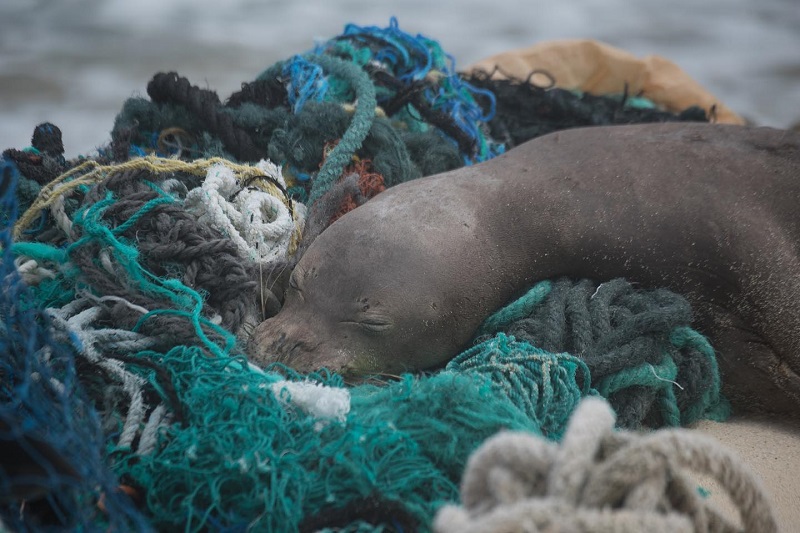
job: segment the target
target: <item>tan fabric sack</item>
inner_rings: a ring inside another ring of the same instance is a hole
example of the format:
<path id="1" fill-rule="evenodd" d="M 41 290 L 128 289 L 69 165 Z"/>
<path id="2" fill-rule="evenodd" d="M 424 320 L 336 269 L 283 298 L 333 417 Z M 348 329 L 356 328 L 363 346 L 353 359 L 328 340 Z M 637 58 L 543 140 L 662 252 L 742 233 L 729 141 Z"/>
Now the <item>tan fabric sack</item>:
<path id="1" fill-rule="evenodd" d="M 672 112 L 679 112 L 693 105 L 700 106 L 708 112 L 716 104 L 715 123 L 744 124 L 744 120 L 722 103 L 671 61 L 656 55 L 651 55 L 641 59 L 625 51 L 595 40 L 558 40 L 544 42 L 525 48 L 502 53 L 482 60 L 468 67 L 466 71 L 479 70 L 492 72 L 496 65 L 502 72 L 495 73 L 494 78 L 504 78 L 503 74 L 525 80 L 533 70 L 544 70 L 554 78 L 556 86 L 567 89 L 577 89 L 593 94 L 623 94 L 627 82 L 629 94 L 644 97 Z"/>

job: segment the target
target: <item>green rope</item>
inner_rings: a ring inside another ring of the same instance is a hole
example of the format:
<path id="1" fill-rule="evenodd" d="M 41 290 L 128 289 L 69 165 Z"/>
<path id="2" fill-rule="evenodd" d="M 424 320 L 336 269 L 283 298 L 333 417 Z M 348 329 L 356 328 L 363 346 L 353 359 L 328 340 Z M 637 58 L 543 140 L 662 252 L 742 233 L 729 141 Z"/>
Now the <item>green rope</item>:
<path id="1" fill-rule="evenodd" d="M 40 261 L 49 261 L 57 263 L 63 263 L 67 261 L 67 253 L 64 249 L 43 243 L 31 242 L 17 242 L 12 244 L 11 251 L 17 256 L 23 256 Z"/>
<path id="2" fill-rule="evenodd" d="M 338 144 L 328 155 L 322 167 L 316 177 L 309 196 L 309 204 L 313 203 L 329 189 L 341 175 L 344 169 L 352 160 L 352 155 L 358 150 L 369 133 L 375 116 L 375 109 L 377 104 L 374 86 L 366 72 L 355 64 L 332 56 L 311 54 L 305 57 L 310 61 L 318 64 L 335 76 L 350 84 L 356 94 L 356 107 L 350 125 Z"/>
<path id="3" fill-rule="evenodd" d="M 538 283 L 524 295 L 510 304 L 496 312 L 487 318 L 477 332 L 476 336 L 490 335 L 496 333 L 512 323 L 524 318 L 531 314 L 534 309 L 541 304 L 550 293 L 553 284 L 546 280 Z"/>
<path id="4" fill-rule="evenodd" d="M 568 354 L 553 354 L 536 348 L 525 342 L 519 342 L 499 332 L 495 337 L 479 344 L 457 356 L 445 367 L 448 372 L 473 372 L 489 377 L 500 391 L 515 405 L 528 415 L 545 436 L 558 439 L 563 432 L 570 415 L 582 397 L 596 393 L 590 388 L 591 379 L 589 369 L 581 359 Z"/>
<path id="5" fill-rule="evenodd" d="M 666 355 L 660 365 L 645 364 L 635 368 L 626 369 L 602 379 L 596 385 L 597 390 L 600 395 L 607 398 L 618 391 L 638 386 L 657 390 L 663 418 L 666 425 L 675 427 L 680 425 L 680 411 L 677 406 L 677 401 L 672 386 L 677 378 L 678 370 L 672 358 Z"/>
<path id="6" fill-rule="evenodd" d="M 477 340 L 500 331 L 516 337 L 531 347 L 539 347 L 550 353 L 567 352 L 579 357 L 598 394 L 609 399 L 618 412 L 618 422 L 625 427 L 637 427 L 643 423 L 673 426 L 686 425 L 705 417 L 723 420 L 730 414 L 729 404 L 720 393 L 720 376 L 713 348 L 703 336 L 689 327 L 692 312 L 686 299 L 666 290 L 637 291 L 626 281 L 619 279 L 597 285 L 587 280 L 577 282 L 561 279 L 537 283 L 530 291 L 486 319 L 476 335 Z M 546 402 L 550 392 L 546 380 L 541 391 Z M 520 378 L 512 376 L 509 382 Z"/>
<path id="7" fill-rule="evenodd" d="M 704 390 L 699 400 L 685 408 L 682 418 L 683 425 L 705 418 L 718 421 L 724 421 L 728 419 L 731 413 L 731 407 L 729 403 L 721 393 L 721 380 L 717 361 L 714 350 L 706 337 L 689 327 L 677 327 L 670 333 L 670 342 L 679 350 L 690 349 L 695 350 L 705 358 L 711 368 L 711 382 Z"/>

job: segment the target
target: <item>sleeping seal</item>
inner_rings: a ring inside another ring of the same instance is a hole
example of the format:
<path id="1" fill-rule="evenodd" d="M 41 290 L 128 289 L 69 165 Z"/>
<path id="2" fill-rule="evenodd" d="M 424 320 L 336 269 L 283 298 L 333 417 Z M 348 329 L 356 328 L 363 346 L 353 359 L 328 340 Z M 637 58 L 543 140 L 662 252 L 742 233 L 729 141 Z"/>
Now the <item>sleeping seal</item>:
<path id="1" fill-rule="evenodd" d="M 313 242 L 292 273 L 283 310 L 254 330 L 250 350 L 256 363 L 280 361 L 305 372 L 323 366 L 345 373 L 397 372 L 440 366 L 465 348 L 483 319 L 540 280 L 565 276 L 603 281 L 622 276 L 646 288 L 664 287 L 685 296 L 694 307 L 697 329 L 709 336 L 718 354 L 726 392 L 736 406 L 788 413 L 800 410 L 800 133 L 773 129 L 700 124 L 662 124 L 587 128 L 558 132 L 530 141 L 489 162 L 397 185 L 336 221 Z"/>

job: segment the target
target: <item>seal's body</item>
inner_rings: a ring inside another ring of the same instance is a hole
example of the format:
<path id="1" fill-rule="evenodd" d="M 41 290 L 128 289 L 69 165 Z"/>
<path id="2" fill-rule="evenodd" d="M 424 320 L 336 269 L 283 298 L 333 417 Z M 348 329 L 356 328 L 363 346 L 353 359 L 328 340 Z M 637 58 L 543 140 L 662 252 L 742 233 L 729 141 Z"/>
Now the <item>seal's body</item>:
<path id="1" fill-rule="evenodd" d="M 313 242 L 294 270 L 282 312 L 258 326 L 253 337 L 252 352 L 256 362 L 281 361 L 305 371 L 324 366 L 347 373 L 396 372 L 439 366 L 465 348 L 483 319 L 539 281 L 564 276 L 602 281 L 622 276 L 644 288 L 665 287 L 685 296 L 695 308 L 696 328 L 710 337 L 718 353 L 727 394 L 739 403 L 776 411 L 798 411 L 800 396 L 800 134 L 775 129 L 699 124 L 663 124 L 590 128 L 558 132 L 530 141 L 491 161 L 395 186 L 338 220 Z"/>

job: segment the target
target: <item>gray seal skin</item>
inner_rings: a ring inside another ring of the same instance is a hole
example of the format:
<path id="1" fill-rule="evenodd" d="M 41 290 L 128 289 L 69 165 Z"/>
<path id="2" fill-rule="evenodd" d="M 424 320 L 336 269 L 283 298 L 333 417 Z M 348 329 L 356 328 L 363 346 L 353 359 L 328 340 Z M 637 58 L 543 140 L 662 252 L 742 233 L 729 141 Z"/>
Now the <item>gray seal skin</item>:
<path id="1" fill-rule="evenodd" d="M 249 349 L 255 363 L 283 362 L 303 372 L 325 367 L 350 375 L 403 372 L 440 366 L 468 346 L 475 331 L 488 315 L 523 293 L 536 281 L 564 276 L 602 281 L 622 276 L 644 288 L 667 288 L 685 296 L 693 304 L 696 328 L 709 337 L 717 351 L 726 394 L 738 408 L 798 414 L 800 404 L 800 133 L 766 128 L 676 123 L 585 128 L 563 131 L 534 139 L 489 162 L 401 184 L 388 190 L 333 223 L 312 243 L 293 271 L 283 310 L 255 328 Z"/>

